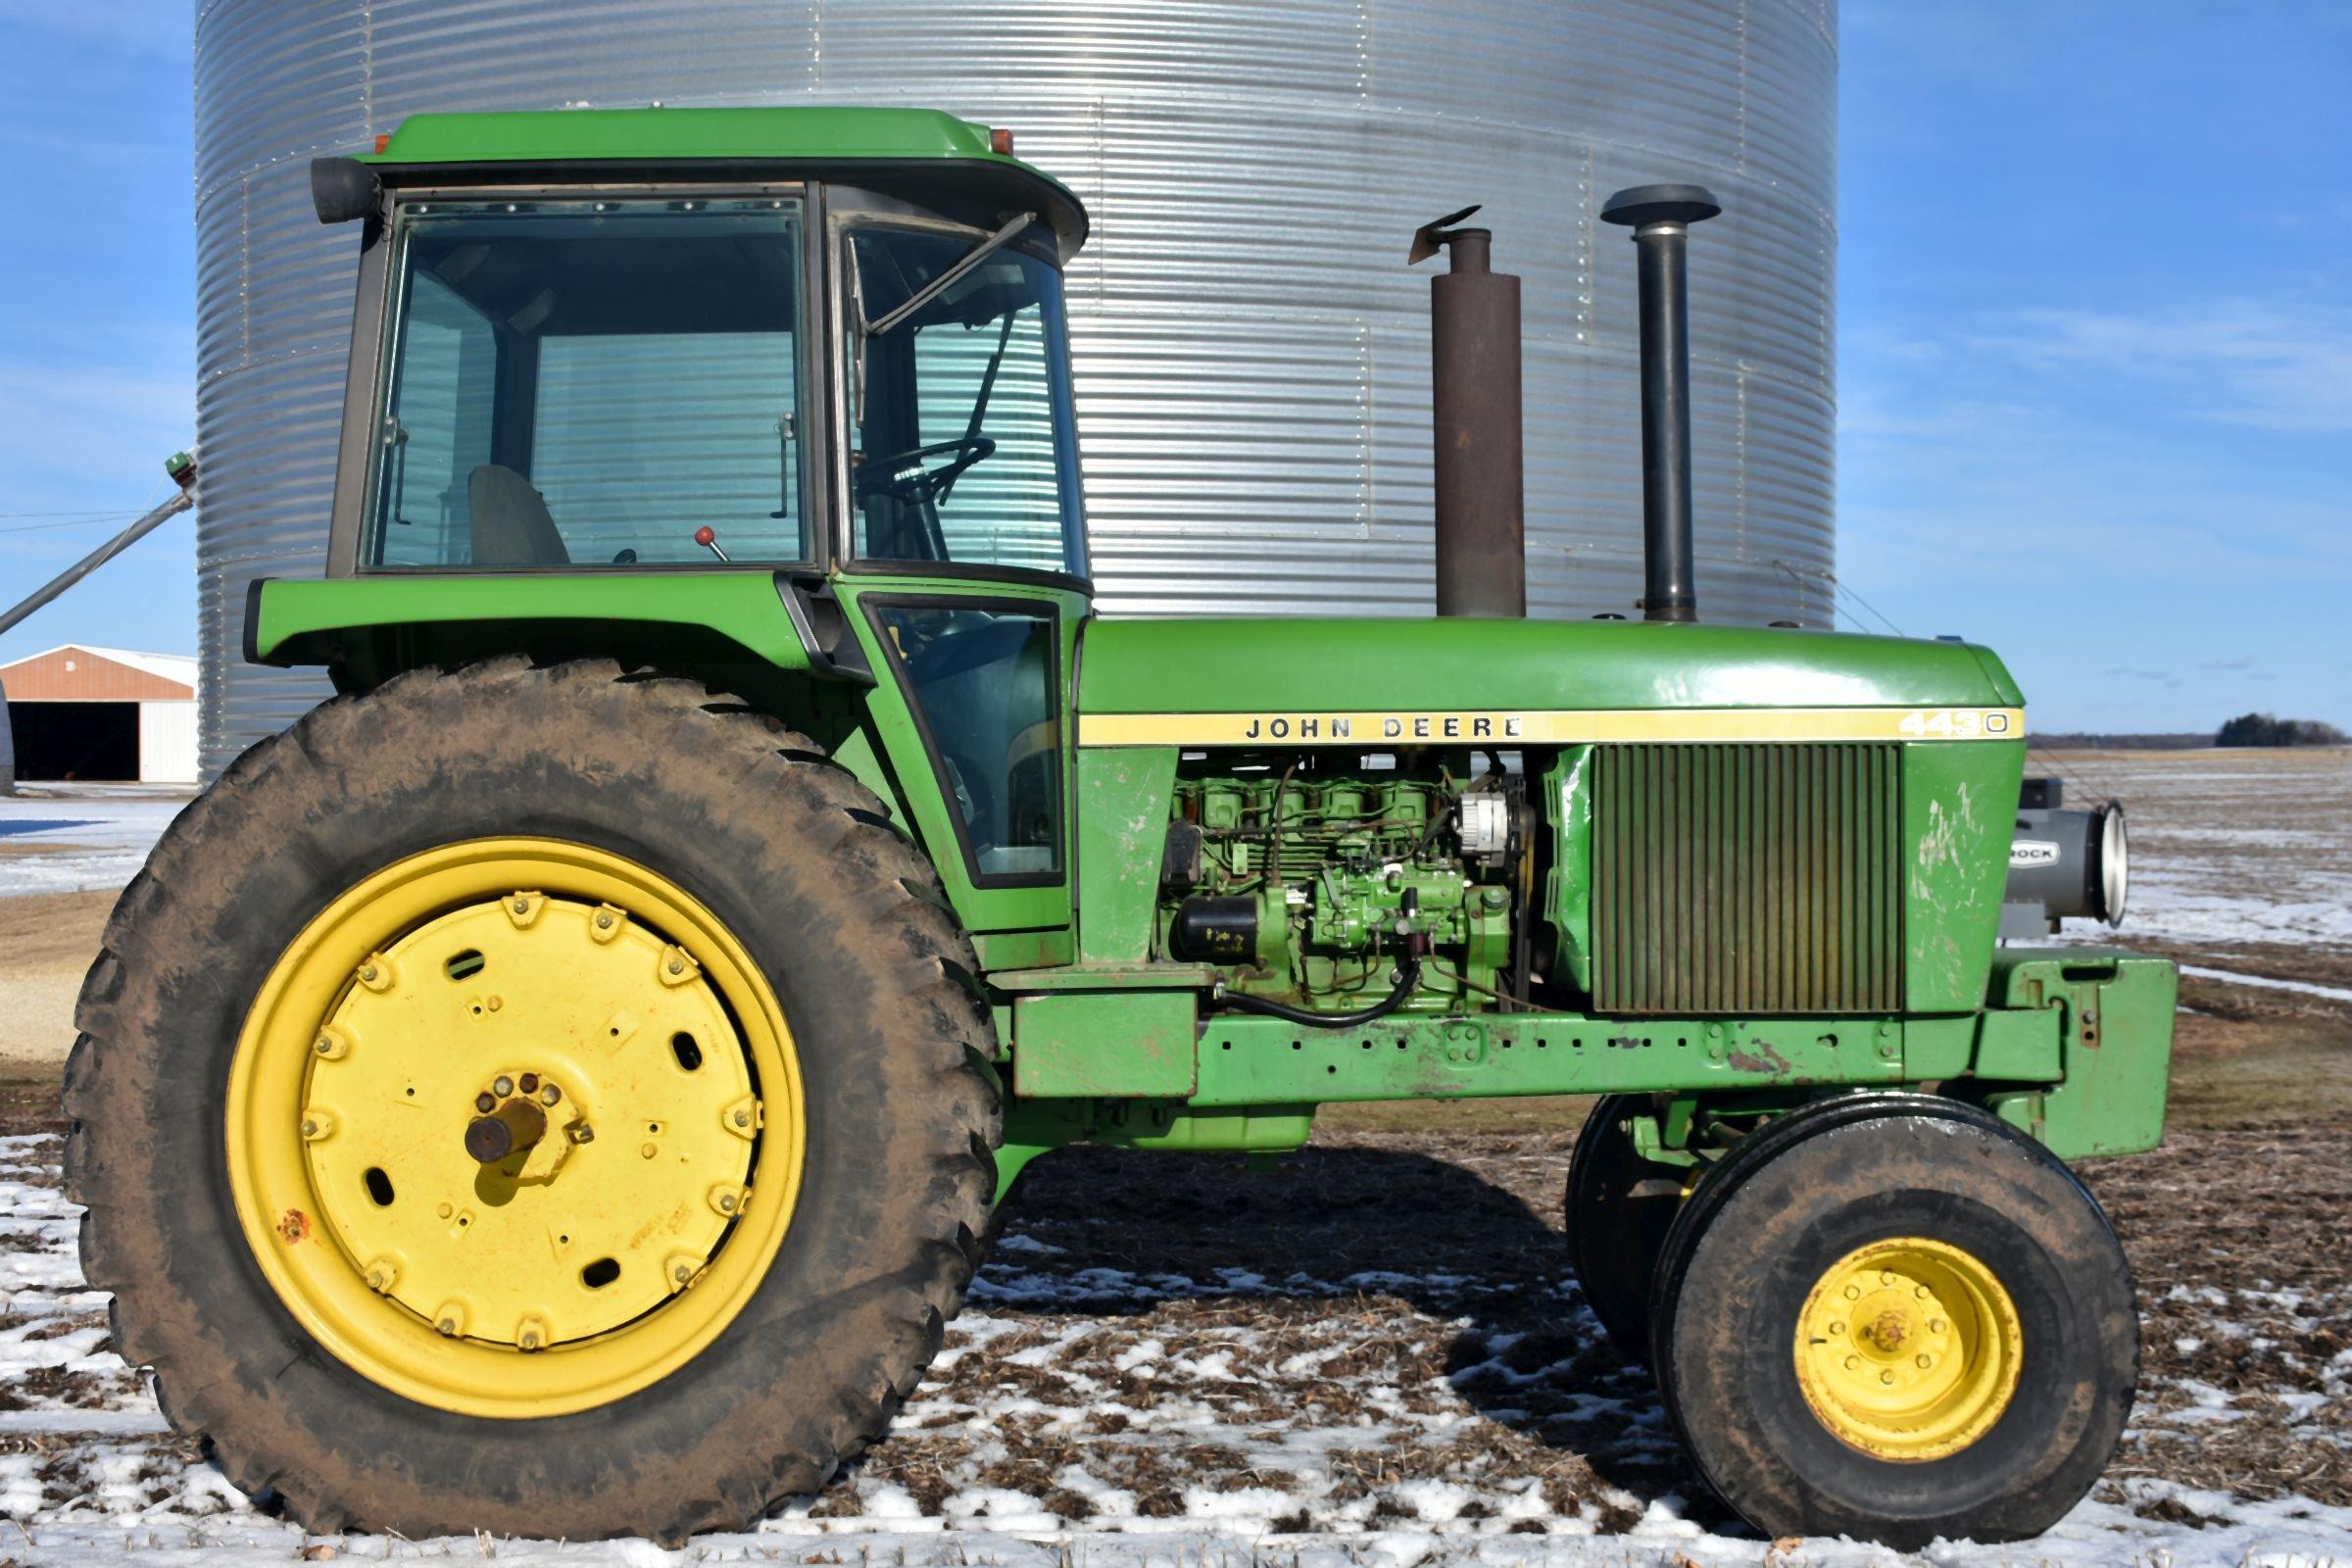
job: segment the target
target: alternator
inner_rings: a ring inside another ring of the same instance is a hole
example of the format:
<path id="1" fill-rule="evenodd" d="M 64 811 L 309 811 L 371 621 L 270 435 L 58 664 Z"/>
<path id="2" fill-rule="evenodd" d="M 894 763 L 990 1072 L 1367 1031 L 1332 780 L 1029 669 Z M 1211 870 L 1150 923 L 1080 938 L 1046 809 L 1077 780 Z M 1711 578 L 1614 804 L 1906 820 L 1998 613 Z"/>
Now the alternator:
<path id="1" fill-rule="evenodd" d="M 1511 834 L 1509 801 L 1503 794 L 1480 791 L 1462 794 L 1457 808 L 1457 830 L 1460 852 L 1465 859 L 1498 862 L 1508 854 Z"/>

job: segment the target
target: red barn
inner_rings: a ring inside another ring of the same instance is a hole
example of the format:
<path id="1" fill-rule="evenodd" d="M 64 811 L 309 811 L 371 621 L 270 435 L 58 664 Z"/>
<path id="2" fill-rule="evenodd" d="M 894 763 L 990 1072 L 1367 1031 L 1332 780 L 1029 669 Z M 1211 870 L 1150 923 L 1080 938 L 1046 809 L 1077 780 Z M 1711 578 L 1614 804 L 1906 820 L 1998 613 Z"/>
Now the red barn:
<path id="1" fill-rule="evenodd" d="M 192 658 L 68 644 L 0 667 L 0 690 L 5 692 L 9 729 L 13 731 L 16 778 L 23 781 L 54 780 L 192 783 L 197 779 L 196 661 Z"/>

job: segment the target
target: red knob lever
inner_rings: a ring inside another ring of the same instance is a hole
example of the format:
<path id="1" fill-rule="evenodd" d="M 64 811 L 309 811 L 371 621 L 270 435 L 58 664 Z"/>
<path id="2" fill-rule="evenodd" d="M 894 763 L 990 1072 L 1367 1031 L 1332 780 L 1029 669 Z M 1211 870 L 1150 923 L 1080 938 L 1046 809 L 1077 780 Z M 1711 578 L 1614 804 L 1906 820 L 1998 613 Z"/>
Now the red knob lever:
<path id="1" fill-rule="evenodd" d="M 724 550 L 718 546 L 714 529 L 707 524 L 696 530 L 693 536 L 694 542 L 708 549 L 723 563 L 730 561 Z"/>

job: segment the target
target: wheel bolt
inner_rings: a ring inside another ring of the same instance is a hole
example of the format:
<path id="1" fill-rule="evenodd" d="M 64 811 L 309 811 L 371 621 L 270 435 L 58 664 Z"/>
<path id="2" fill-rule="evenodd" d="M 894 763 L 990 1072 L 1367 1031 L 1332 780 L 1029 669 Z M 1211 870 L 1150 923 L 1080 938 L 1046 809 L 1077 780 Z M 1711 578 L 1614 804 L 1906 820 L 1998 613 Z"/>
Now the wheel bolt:
<path id="1" fill-rule="evenodd" d="M 475 1102 L 477 1110 L 486 1113 L 495 1108 L 496 1099 L 494 1095 L 488 1092 L 484 1092 L 476 1096 Z"/>
<path id="2" fill-rule="evenodd" d="M 1915 1287 L 1915 1296 L 1923 1299 L 1928 1298 L 1932 1294 L 1930 1288 L 1924 1284 Z"/>
<path id="3" fill-rule="evenodd" d="M 653 1143 L 649 1142 L 641 1146 L 641 1156 L 647 1159 L 653 1159 L 658 1153 L 658 1146 Z"/>
<path id="4" fill-rule="evenodd" d="M 540 1085 L 536 1073 L 523 1073 L 518 1082 L 520 1091 L 526 1095 L 534 1094 Z"/>
<path id="5" fill-rule="evenodd" d="M 1844 1297 L 1848 1299 L 1858 1299 L 1862 1292 L 1858 1285 L 1848 1284 L 1843 1291 Z"/>
<path id="6" fill-rule="evenodd" d="M 485 1004 L 488 1009 L 493 1012 L 500 1010 L 503 1005 L 503 999 L 496 994 L 485 998 Z"/>
<path id="7" fill-rule="evenodd" d="M 585 1144 L 593 1141 L 595 1135 L 591 1126 L 581 1124 L 572 1129 L 569 1135 L 575 1144 Z"/>
<path id="8" fill-rule="evenodd" d="M 1861 1364 L 1860 1357 L 1856 1355 L 1848 1355 L 1844 1361 L 1845 1369 L 1851 1371 L 1858 1370 Z"/>
<path id="9" fill-rule="evenodd" d="M 1934 1363 L 1934 1358 L 1930 1354 L 1922 1353 L 1915 1357 L 1915 1364 L 1923 1370 L 1931 1367 Z"/>
<path id="10" fill-rule="evenodd" d="M 496 1096 L 505 1097 L 513 1094 L 514 1088 L 514 1081 L 509 1077 L 503 1075 L 494 1080 L 492 1088 Z"/>
<path id="11" fill-rule="evenodd" d="M 560 1089 L 552 1083 L 544 1085 L 540 1092 L 540 1098 L 543 1103 L 550 1105 L 558 1103 L 562 1097 Z"/>
<path id="12" fill-rule="evenodd" d="M 691 1269 L 689 1265 L 680 1262 L 673 1271 L 673 1277 L 677 1283 L 682 1285 L 688 1282 L 691 1277 Z"/>
<path id="13" fill-rule="evenodd" d="M 718 1200 L 718 1206 L 721 1212 L 732 1213 L 737 1205 L 737 1200 L 733 1195 L 722 1195 Z"/>
<path id="14" fill-rule="evenodd" d="M 327 1055 L 331 1054 L 334 1045 L 329 1037 L 321 1036 L 317 1041 L 315 1045 L 315 1052 L 321 1055 Z"/>
<path id="15" fill-rule="evenodd" d="M 1948 1325 L 1944 1319 L 1937 1318 L 1930 1321 L 1929 1326 L 1931 1332 L 1940 1334 L 1946 1331 Z"/>
<path id="16" fill-rule="evenodd" d="M 378 977 L 378 967 L 371 963 L 361 966 L 358 977 L 364 982 L 371 983 Z"/>
<path id="17" fill-rule="evenodd" d="M 738 1127 L 749 1127 L 751 1119 L 750 1111 L 743 1109 L 738 1109 L 733 1114 L 733 1123 Z"/>
<path id="18" fill-rule="evenodd" d="M 1895 1275 L 1890 1271 L 1881 1271 L 1881 1285 L 1886 1286 L 1892 1286 L 1896 1281 Z"/>
<path id="19" fill-rule="evenodd" d="M 684 970 L 684 965 L 681 959 L 673 957 L 668 961 L 667 970 L 672 975 L 682 974 Z"/>
<path id="20" fill-rule="evenodd" d="M 1830 1326 L 1829 1332 L 1833 1335 L 1839 1335 L 1845 1332 L 1846 1326 L 1843 1322 L 1834 1321 Z"/>
<path id="21" fill-rule="evenodd" d="M 595 916 L 594 923 L 598 929 L 610 929 L 612 924 L 612 915 L 609 912 L 600 912 Z"/>
<path id="22" fill-rule="evenodd" d="M 528 900 L 521 898 L 517 898 L 513 901 L 512 907 L 514 913 L 526 913 L 529 908 Z"/>

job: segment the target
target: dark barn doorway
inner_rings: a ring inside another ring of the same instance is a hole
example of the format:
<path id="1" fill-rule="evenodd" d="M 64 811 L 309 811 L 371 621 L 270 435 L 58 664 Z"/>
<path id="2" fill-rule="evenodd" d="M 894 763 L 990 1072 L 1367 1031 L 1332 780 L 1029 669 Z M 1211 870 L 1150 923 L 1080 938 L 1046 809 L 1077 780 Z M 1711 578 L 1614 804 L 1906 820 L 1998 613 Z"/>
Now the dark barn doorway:
<path id="1" fill-rule="evenodd" d="M 136 781 L 139 776 L 139 705 L 134 702 L 10 702 L 7 714 L 14 732 L 18 780 L 24 781 Z"/>

